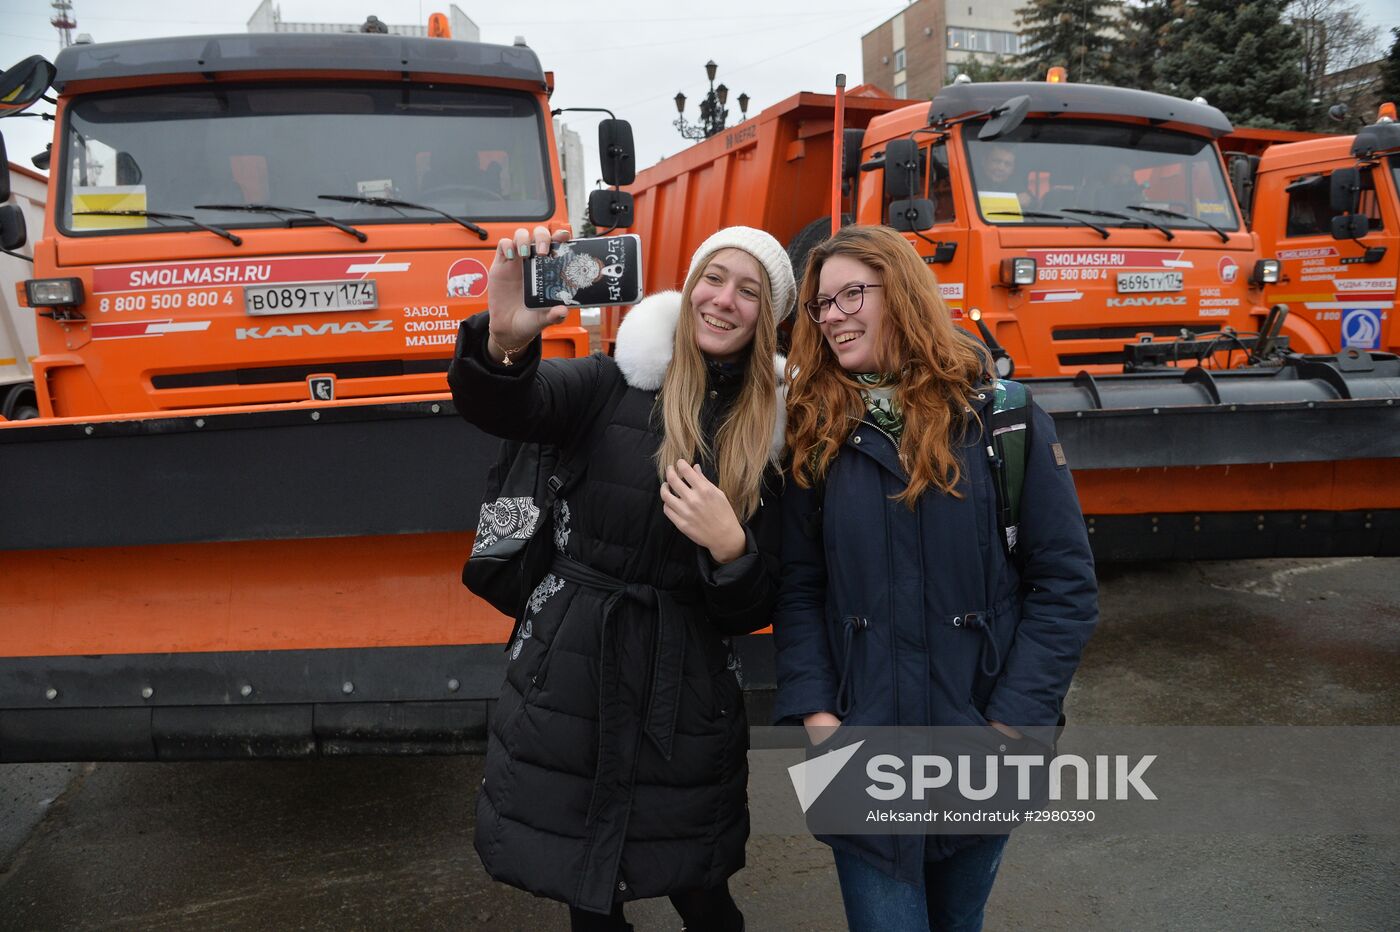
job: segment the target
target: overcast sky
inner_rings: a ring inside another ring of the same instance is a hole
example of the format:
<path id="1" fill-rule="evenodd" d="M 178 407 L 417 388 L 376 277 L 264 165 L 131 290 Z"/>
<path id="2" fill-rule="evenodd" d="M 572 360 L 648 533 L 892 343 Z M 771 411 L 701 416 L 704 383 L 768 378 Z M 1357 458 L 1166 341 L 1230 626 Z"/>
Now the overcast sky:
<path id="1" fill-rule="evenodd" d="M 603 106 L 633 123 L 641 168 L 689 145 L 671 125 L 676 116 L 673 98 L 678 90 L 688 95 L 687 117 L 697 119 L 697 104 L 708 88 L 703 65 L 711 57 L 719 66 L 718 79 L 730 88 L 731 123 L 738 121 L 737 94 L 748 92 L 752 114 L 801 90 L 827 91 L 839 71 L 849 74 L 849 87 L 861 83 L 860 36 L 906 6 L 902 0 L 714 0 L 686 4 L 636 0 L 528 0 L 513 5 L 457 3 L 480 27 L 482 41 L 508 44 L 521 34 L 556 78 L 555 107 Z M 244 32 L 257 0 L 72 0 L 78 30 L 101 42 L 165 35 Z M 431 0 L 283 0 L 278 4 L 284 21 L 359 22 L 372 13 L 387 23 L 422 23 L 431 12 L 448 10 L 448 3 Z M 48 0 L 0 0 L 0 68 L 35 53 L 53 58 L 60 49 Z M 0 123 L 13 160 L 23 164 L 50 139 L 51 124 L 30 118 L 8 118 Z M 1390 0 L 1361 0 L 1361 10 L 1388 47 L 1389 28 L 1400 24 L 1400 4 Z M 591 115 L 577 114 L 565 118 L 581 133 L 590 164 L 590 179 L 597 176 L 596 136 Z"/>

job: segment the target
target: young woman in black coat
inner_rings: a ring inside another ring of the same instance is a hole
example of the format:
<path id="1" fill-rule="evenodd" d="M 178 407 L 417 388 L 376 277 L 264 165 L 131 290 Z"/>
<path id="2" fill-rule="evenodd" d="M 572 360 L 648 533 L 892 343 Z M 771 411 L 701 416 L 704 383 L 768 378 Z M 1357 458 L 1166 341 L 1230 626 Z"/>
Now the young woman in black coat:
<path id="1" fill-rule="evenodd" d="M 844 726 L 959 726 L 1000 731 L 1010 742 L 1052 743 L 1064 696 L 1097 617 L 1096 584 L 1085 526 L 1051 418 L 1032 405 L 1015 560 L 1001 541 L 986 424 L 996 393 L 983 349 L 955 329 L 933 278 L 909 242 L 889 228 L 852 226 L 816 247 L 809 257 L 793 341 L 788 430 L 794 474 L 784 497 L 783 588 L 774 623 L 778 676 L 777 719 L 806 725 L 814 741 Z M 832 845 L 850 928 L 856 932 L 978 930 L 1007 836 L 849 835 L 821 839 Z"/>
<path id="2" fill-rule="evenodd" d="M 551 236 L 543 227 L 500 242 L 489 276 L 488 311 L 462 323 L 448 381 L 464 418 L 498 437 L 592 449 L 584 479 L 555 507 L 555 563 L 530 598 L 490 723 L 485 776 L 477 804 L 476 847 L 489 874 L 501 881 L 569 904 L 573 930 L 626 929 L 623 902 L 668 894 L 690 932 L 743 929 L 743 917 L 729 893 L 726 880 L 744 865 L 748 734 L 732 637 L 767 626 L 776 595 L 781 518 L 777 497 L 785 409 L 775 327 L 792 310 L 796 288 L 786 251 L 767 233 L 739 226 L 717 232 L 697 250 L 683 291 L 651 295 L 631 309 L 619 330 L 615 356 L 541 360 L 541 330 L 564 317 L 565 309 L 531 310 L 522 306 L 522 255 L 548 250 Z"/>

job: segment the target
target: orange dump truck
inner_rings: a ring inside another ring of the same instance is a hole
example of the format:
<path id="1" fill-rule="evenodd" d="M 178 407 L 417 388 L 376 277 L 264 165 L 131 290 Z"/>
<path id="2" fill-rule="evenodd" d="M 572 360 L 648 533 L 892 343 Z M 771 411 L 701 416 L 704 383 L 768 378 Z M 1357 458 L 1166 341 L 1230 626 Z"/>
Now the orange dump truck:
<path id="1" fill-rule="evenodd" d="M 1400 351 L 1400 328 L 1394 320 L 1400 271 L 1400 123 L 1395 122 L 1394 105 L 1387 106 L 1380 121 L 1354 134 L 1270 147 L 1259 160 L 1254 181 L 1255 199 L 1253 226 L 1260 238 L 1263 255 L 1279 260 L 1282 276 L 1266 292 L 1270 304 L 1284 304 L 1290 310 L 1282 328 L 1294 346 L 1311 353 L 1326 353 L 1347 349 Z"/>
<path id="2" fill-rule="evenodd" d="M 1185 559 L 1345 553 L 1400 554 L 1400 359 L 1383 353 L 1312 359 L 1285 352 L 1263 290 L 1279 273 L 1242 220 L 1222 156 L 1221 138 L 1252 154 L 1277 137 L 1234 131 L 1226 117 L 1214 107 L 1141 91 L 1064 83 L 951 84 L 932 99 L 865 115 L 858 95 L 846 99 L 862 118 L 845 136 L 841 212 L 862 223 L 887 223 L 903 231 L 934 273 L 951 314 L 993 349 L 999 372 L 1025 381 L 1054 418 L 1073 467 L 1096 554 L 1100 560 Z M 835 98 L 800 93 L 687 151 L 640 172 L 634 185 L 639 233 L 651 245 L 647 279 L 654 288 L 680 285 L 691 250 L 714 228 L 734 222 L 766 226 L 787 242 L 796 264 L 830 228 L 833 145 L 812 145 L 813 136 L 832 126 Z"/>
<path id="3" fill-rule="evenodd" d="M 466 749 L 483 738 L 487 707 L 498 690 L 509 623 L 456 581 L 472 540 L 482 480 L 500 445 L 456 417 L 444 380 L 459 320 L 482 309 L 494 242 L 523 224 L 565 225 L 566 212 L 549 102 L 552 81 L 531 49 L 398 36 L 277 34 L 168 38 L 68 48 L 30 86 L 55 87 L 58 99 L 44 225 L 34 230 L 34 268 L 15 296 L 31 308 L 39 352 L 32 361 L 40 419 L 0 424 L 0 467 L 8 489 L 0 543 L 0 761 L 181 758 Z M 580 355 L 588 350 L 577 313 L 545 335 L 547 355 Z M 630 161 L 630 131 L 612 121 L 600 128 L 618 164 Z"/>

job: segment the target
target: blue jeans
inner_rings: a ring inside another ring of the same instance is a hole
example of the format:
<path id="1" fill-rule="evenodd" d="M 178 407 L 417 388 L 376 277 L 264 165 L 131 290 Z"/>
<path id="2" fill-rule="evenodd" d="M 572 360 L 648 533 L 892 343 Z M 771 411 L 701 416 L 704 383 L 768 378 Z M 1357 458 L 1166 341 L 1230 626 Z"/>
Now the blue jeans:
<path id="1" fill-rule="evenodd" d="M 899 881 L 857 856 L 838 850 L 833 852 L 850 932 L 976 932 L 982 928 L 984 907 L 994 882 L 1008 836 L 998 836 L 983 840 L 940 861 L 926 863 L 922 888 Z"/>

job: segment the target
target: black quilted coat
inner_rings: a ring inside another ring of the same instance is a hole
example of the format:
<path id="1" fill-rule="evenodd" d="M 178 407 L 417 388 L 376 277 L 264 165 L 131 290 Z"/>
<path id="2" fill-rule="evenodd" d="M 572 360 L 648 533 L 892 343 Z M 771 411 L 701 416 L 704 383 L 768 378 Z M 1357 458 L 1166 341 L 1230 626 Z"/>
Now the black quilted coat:
<path id="1" fill-rule="evenodd" d="M 746 799 L 748 737 L 737 667 L 728 638 L 767 626 L 776 594 L 781 516 L 769 484 L 762 505 L 747 525 L 748 551 L 722 567 L 674 528 L 662 511 L 653 457 L 661 438 L 655 391 L 668 363 L 679 297 L 657 295 L 633 308 L 619 336 L 617 357 L 540 361 L 538 341 L 515 366 L 501 367 L 485 356 L 487 316 L 480 314 L 462 323 L 449 380 L 458 409 L 467 420 L 498 437 L 565 444 L 601 431 L 583 479 L 555 509 L 555 543 L 563 556 L 533 594 L 510 655 L 505 682 L 490 722 L 485 777 L 477 803 L 476 847 L 488 872 L 500 881 L 583 909 L 607 913 L 615 902 L 716 886 L 742 867 L 749 826 Z M 712 370 L 701 422 L 712 433 L 736 393 L 740 377 Z M 610 397 L 620 398 L 606 424 L 603 416 Z"/>

